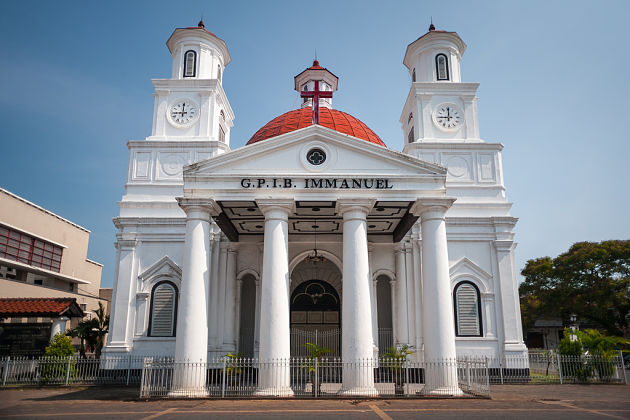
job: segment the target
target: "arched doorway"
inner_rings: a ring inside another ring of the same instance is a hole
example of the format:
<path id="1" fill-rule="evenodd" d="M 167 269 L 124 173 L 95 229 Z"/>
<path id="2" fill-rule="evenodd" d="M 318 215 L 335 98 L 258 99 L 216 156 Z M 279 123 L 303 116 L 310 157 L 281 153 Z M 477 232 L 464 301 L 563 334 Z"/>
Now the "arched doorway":
<path id="1" fill-rule="evenodd" d="M 305 346 L 306 343 L 314 343 L 320 346 L 329 348 L 331 352 L 327 356 L 340 356 L 341 299 L 334 287 L 323 280 L 314 279 L 299 284 L 293 291 L 290 302 L 291 318 L 291 350 L 292 356 L 309 356 L 308 352 Z"/>
<path id="2" fill-rule="evenodd" d="M 239 352 L 245 357 L 254 357 L 255 351 L 255 338 L 256 298 L 256 278 L 251 274 L 247 274 L 242 277 L 241 292 L 240 318 L 239 333 Z"/>

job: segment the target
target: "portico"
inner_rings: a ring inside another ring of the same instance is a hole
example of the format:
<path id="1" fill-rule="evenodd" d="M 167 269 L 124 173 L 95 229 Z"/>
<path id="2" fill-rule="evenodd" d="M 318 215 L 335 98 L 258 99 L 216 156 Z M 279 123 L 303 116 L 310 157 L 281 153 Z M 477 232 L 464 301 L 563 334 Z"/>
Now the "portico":
<path id="1" fill-rule="evenodd" d="M 341 330 L 341 352 L 344 362 L 365 362 L 374 360 L 378 341 L 373 323 L 376 307 L 374 275 L 377 271 L 369 250 L 370 246 L 393 247 L 405 237 L 419 217 L 423 226 L 427 225 L 423 248 L 423 285 L 432 298 L 413 304 L 423 308 L 424 341 L 432 343 L 425 349 L 425 359 L 455 358 L 455 339 L 448 269 L 444 215 L 455 199 L 446 198 L 440 185 L 444 182 L 443 168 L 407 158 L 403 160 L 397 154 L 372 145 L 359 145 L 360 140 L 344 138 L 325 128 L 315 126 L 304 130 L 301 137 L 271 139 L 263 145 L 248 146 L 247 154 L 240 150 L 192 165 L 184 172 L 185 196 L 177 200 L 187 215 L 181 305 L 179 312 L 176 342 L 176 357 L 179 361 L 202 360 L 208 340 L 206 316 L 214 289 L 207 281 L 214 262 L 209 230 L 213 220 L 233 246 L 262 245 L 262 270 L 259 290 L 258 357 L 260 364 L 259 391 L 261 395 L 291 395 L 289 370 L 277 363 L 290 359 L 291 291 L 290 261 L 295 254 L 312 252 L 313 246 L 340 256 L 342 273 Z M 287 168 L 293 173 L 273 178 L 260 176 L 243 178 L 238 166 L 255 162 L 261 174 L 269 173 L 267 150 L 277 145 L 276 153 L 296 153 L 293 160 L 302 168 Z M 375 394 L 373 366 L 365 363 L 363 367 L 344 370 L 342 393 L 349 395 L 371 395 Z M 339 164 L 351 160 L 376 158 L 377 152 L 381 167 L 387 161 L 390 169 L 373 182 L 356 174 L 351 174 Z M 337 157 L 327 168 L 327 175 L 309 173 L 310 166 L 302 164 L 299 156 L 315 148 L 325 148 L 327 155 Z M 407 344 L 408 331 L 403 322 L 397 322 L 395 342 Z M 394 290 L 391 311 L 407 298 Z M 322 187 L 333 180 L 342 180 L 335 189 Z M 357 188 L 340 188 L 348 178 Z M 314 235 L 320 235 L 321 244 L 313 245 Z M 401 284 L 409 281 L 399 272 Z M 326 137 L 326 145 L 319 139 Z M 396 319 L 408 318 L 400 314 Z"/>

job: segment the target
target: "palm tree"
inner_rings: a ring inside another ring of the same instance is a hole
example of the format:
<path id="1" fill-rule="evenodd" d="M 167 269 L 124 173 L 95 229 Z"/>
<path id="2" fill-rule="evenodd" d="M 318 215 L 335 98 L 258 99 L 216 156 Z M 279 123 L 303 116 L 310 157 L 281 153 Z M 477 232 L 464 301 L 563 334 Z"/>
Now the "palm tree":
<path id="1" fill-rule="evenodd" d="M 101 352 L 104 345 L 105 336 L 107 335 L 108 331 L 109 323 L 110 319 L 109 315 L 105 315 L 105 310 L 101 302 L 99 300 L 98 304 L 99 308 L 93 311 L 97 317 L 92 320 L 97 321 L 94 331 L 96 338 L 95 354 L 96 358 L 100 358 Z"/>

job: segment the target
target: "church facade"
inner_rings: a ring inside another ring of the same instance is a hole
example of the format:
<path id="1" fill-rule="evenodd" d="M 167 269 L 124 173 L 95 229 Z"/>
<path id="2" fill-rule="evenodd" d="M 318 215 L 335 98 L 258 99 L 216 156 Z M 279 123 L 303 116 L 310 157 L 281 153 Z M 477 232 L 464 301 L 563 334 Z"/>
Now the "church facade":
<path id="1" fill-rule="evenodd" d="M 294 78 L 302 107 L 281 115 L 258 130 L 243 148 L 230 150 L 230 131 L 235 117 L 222 86 L 222 75 L 230 60 L 227 44 L 200 24 L 196 27 L 176 29 L 167 42 L 173 61 L 171 79 L 153 79 L 155 101 L 151 136 L 142 141 L 129 141 L 129 170 L 119 216 L 115 218 L 117 260 L 110 331 L 104 354 L 170 356 L 180 361 L 204 361 L 230 353 L 270 361 L 302 355 L 304 342 L 319 339 L 343 360 L 363 360 L 377 357 L 392 346 L 411 345 L 415 360 L 433 361 L 466 356 L 498 357 L 524 354 L 514 253 L 514 228 L 518 220 L 511 215 L 503 181 L 501 144 L 484 142 L 479 135 L 476 91 L 479 84 L 461 82 L 460 63 L 466 45 L 456 33 L 431 29 L 407 47 L 404 62 L 412 80 L 400 119 L 405 142 L 402 152 L 392 150 L 364 123 L 332 106 L 339 78 L 316 61 Z M 369 381 L 344 374 L 344 389 L 350 394 L 370 393 Z M 276 393 L 283 380 L 261 374 L 261 390 L 272 382 Z"/>

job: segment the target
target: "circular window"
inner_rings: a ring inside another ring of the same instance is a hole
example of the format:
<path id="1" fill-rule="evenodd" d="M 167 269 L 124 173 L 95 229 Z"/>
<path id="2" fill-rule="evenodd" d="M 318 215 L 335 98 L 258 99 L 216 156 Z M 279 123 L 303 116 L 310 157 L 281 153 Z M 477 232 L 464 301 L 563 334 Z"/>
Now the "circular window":
<path id="1" fill-rule="evenodd" d="M 307 161 L 311 164 L 314 165 L 321 165 L 326 159 L 326 154 L 322 149 L 318 148 L 314 148 L 310 150 L 309 150 L 306 156 Z"/>

